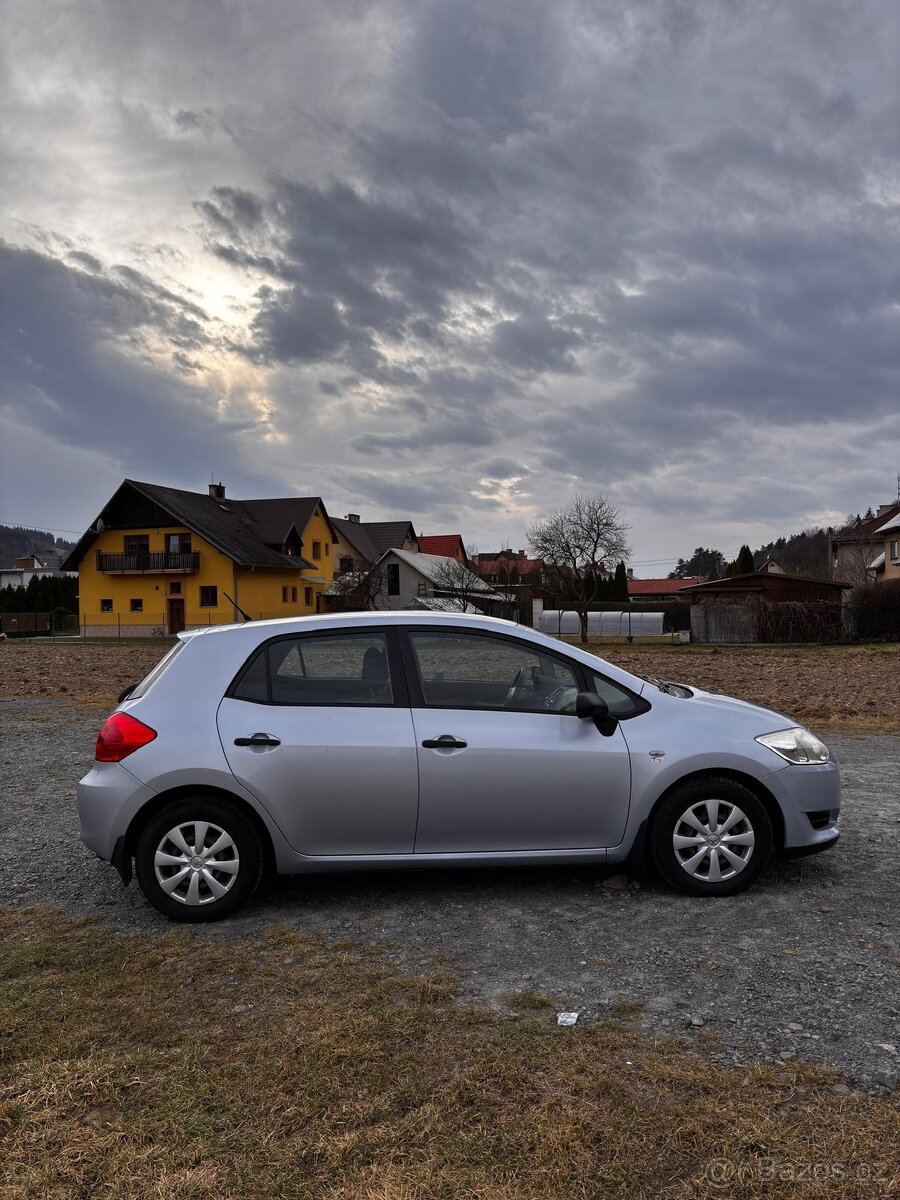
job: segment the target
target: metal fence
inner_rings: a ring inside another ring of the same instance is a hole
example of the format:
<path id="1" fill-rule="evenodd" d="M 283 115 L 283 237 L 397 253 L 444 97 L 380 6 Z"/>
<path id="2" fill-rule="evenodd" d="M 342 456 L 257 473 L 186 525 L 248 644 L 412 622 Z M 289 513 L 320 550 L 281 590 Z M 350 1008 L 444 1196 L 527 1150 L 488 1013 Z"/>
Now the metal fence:
<path id="1" fill-rule="evenodd" d="M 32 612 L 30 613 L 0 613 L 0 632 L 10 638 L 61 636 L 72 636 L 78 633 L 79 629 L 78 617 L 73 613 L 53 612 Z"/>

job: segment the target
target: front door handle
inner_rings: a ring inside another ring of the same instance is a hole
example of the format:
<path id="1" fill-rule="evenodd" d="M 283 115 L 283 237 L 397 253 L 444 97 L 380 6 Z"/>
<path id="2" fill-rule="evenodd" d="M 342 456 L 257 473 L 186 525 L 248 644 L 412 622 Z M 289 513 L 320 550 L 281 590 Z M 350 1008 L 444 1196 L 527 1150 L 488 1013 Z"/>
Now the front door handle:
<path id="1" fill-rule="evenodd" d="M 237 746 L 243 746 L 257 748 L 277 747 L 281 744 L 280 739 L 274 736 L 263 733 L 255 733 L 248 737 L 241 737 L 235 738 L 234 743 Z"/>
<path id="2" fill-rule="evenodd" d="M 467 747 L 467 742 L 448 734 L 444 734 L 435 739 L 429 739 L 423 740 L 421 744 L 424 748 L 443 749 L 462 749 Z"/>

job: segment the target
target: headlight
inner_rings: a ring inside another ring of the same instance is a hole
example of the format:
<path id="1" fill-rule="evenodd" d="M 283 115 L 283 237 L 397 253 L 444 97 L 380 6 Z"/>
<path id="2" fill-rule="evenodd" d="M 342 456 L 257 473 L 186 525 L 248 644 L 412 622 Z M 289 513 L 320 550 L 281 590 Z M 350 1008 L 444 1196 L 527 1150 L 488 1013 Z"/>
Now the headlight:
<path id="1" fill-rule="evenodd" d="M 831 756 L 828 747 L 818 738 L 809 731 L 799 726 L 758 736 L 755 740 L 773 751 L 788 762 L 794 764 L 811 764 L 827 762 Z"/>

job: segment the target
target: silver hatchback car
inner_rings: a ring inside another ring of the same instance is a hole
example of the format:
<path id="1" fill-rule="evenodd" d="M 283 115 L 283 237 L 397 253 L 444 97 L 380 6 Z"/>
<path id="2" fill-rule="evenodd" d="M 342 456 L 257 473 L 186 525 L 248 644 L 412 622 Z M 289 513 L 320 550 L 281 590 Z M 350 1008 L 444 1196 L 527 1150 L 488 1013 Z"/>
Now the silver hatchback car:
<path id="1" fill-rule="evenodd" d="M 837 841 L 841 785 L 837 766 L 818 737 L 775 712 L 717 694 L 630 674 L 582 650 L 524 628 L 486 617 L 377 612 L 266 621 L 187 632 L 141 683 L 125 692 L 98 736 L 95 765 L 77 787 L 82 840 L 130 882 L 133 867 L 146 898 L 167 917 L 183 921 L 212 921 L 230 914 L 250 897 L 267 867 L 285 873 L 383 868 L 595 863 L 611 864 L 645 854 L 669 885 L 694 895 L 729 896 L 756 880 L 774 850 L 797 854 L 822 851 Z"/>

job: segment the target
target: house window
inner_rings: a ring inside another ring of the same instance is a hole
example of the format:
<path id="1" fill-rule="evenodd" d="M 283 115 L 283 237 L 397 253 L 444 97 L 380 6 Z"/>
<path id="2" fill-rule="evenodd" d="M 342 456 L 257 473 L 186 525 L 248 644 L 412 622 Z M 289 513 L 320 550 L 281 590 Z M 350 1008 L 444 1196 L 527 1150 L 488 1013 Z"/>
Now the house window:
<path id="1" fill-rule="evenodd" d="M 286 586 L 282 586 L 282 603 L 289 603 L 289 588 Z"/>
<path id="2" fill-rule="evenodd" d="M 149 535 L 125 535 L 124 540 L 124 550 L 126 554 L 144 554 L 149 553 Z"/>
<path id="3" fill-rule="evenodd" d="M 182 585 L 180 581 L 170 582 L 168 586 L 170 595 L 179 596 L 182 594 Z"/>
<path id="4" fill-rule="evenodd" d="M 400 588 L 399 564 L 395 563 L 389 563 L 386 568 L 387 578 L 387 588 L 389 596 L 400 596 Z"/>
<path id="5" fill-rule="evenodd" d="M 311 607 L 313 603 L 313 591 L 311 587 L 304 587 L 304 603 L 306 607 Z"/>
<path id="6" fill-rule="evenodd" d="M 113 601 L 110 597 L 109 599 L 100 599 L 100 611 L 104 613 L 111 613 L 113 610 Z"/>
<path id="7" fill-rule="evenodd" d="M 321 543 L 317 541 L 313 541 L 312 546 L 312 554 L 313 560 L 320 560 L 322 556 L 321 549 Z"/>
<path id="8" fill-rule="evenodd" d="M 345 574 L 353 570 L 353 561 L 352 557 L 340 557 L 338 569 L 339 574 Z"/>
<path id="9" fill-rule="evenodd" d="M 166 535 L 166 549 L 168 554 L 172 555 L 187 554 L 191 553 L 191 533 L 175 533 Z"/>
<path id="10" fill-rule="evenodd" d="M 143 613 L 143 599 L 139 598 L 132 598 L 130 601 L 130 611 L 133 613 Z"/>
<path id="11" fill-rule="evenodd" d="M 217 586 L 200 586 L 200 608 L 210 608 L 217 607 L 218 600 L 217 591 Z"/>
<path id="12" fill-rule="evenodd" d="M 900 540 L 892 540 L 890 544 L 890 557 L 895 560 L 899 557 L 898 550 L 900 550 Z"/>
<path id="13" fill-rule="evenodd" d="M 330 556 L 330 543 L 324 543 L 324 552 L 326 557 Z"/>
<path id="14" fill-rule="evenodd" d="M 291 602 L 296 602 L 297 598 L 298 590 L 296 586 L 291 586 Z"/>

